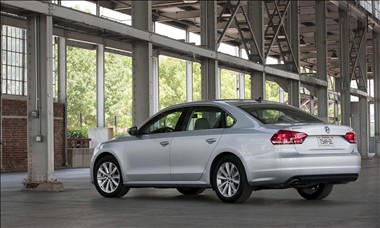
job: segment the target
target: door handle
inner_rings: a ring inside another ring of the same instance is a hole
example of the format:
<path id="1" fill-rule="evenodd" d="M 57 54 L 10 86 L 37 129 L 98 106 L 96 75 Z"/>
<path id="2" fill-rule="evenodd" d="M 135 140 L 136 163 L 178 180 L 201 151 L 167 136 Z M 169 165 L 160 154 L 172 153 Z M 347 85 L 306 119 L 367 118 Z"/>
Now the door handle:
<path id="1" fill-rule="evenodd" d="M 217 141 L 216 140 L 215 138 L 208 138 L 210 139 L 206 139 L 206 142 L 209 144 L 211 144 Z"/>
<path id="2" fill-rule="evenodd" d="M 163 141 L 159 143 L 161 144 L 160 145 L 164 147 L 165 147 L 170 144 L 169 141 Z"/>

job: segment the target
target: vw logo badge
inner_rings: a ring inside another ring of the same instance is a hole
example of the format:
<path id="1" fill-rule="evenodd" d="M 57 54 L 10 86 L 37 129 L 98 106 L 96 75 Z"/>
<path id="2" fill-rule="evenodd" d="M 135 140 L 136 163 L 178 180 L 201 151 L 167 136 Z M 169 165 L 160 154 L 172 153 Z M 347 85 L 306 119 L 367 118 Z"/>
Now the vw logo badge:
<path id="1" fill-rule="evenodd" d="M 330 128 L 327 126 L 325 126 L 324 129 L 326 133 L 330 133 Z"/>

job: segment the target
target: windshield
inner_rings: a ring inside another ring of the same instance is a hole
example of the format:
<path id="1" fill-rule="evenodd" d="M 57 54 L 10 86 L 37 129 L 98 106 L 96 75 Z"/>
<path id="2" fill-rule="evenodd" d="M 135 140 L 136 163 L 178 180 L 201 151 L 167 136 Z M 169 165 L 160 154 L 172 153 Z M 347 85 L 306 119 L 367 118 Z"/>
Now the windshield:
<path id="1" fill-rule="evenodd" d="M 289 107 L 284 106 L 266 105 L 263 104 L 259 105 L 242 105 L 237 107 L 242 109 L 261 122 L 265 124 L 291 123 L 319 123 L 323 122 L 323 121 L 301 110 Z"/>

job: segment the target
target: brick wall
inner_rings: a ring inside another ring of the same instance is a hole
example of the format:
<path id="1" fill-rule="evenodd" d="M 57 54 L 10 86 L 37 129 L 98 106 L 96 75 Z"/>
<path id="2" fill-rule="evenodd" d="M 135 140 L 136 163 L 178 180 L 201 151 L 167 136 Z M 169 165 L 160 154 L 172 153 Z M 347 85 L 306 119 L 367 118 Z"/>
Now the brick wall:
<path id="1" fill-rule="evenodd" d="M 2 124 L 1 128 L 2 132 L 2 156 L 1 160 L 3 166 L 1 171 L 26 171 L 28 159 L 27 158 L 27 103 L 26 99 L 12 100 L 14 99 L 2 99 Z M 63 104 L 54 103 L 54 163 L 56 169 L 64 166 L 65 158 L 64 146 L 65 138 L 64 119 L 65 112 Z"/>

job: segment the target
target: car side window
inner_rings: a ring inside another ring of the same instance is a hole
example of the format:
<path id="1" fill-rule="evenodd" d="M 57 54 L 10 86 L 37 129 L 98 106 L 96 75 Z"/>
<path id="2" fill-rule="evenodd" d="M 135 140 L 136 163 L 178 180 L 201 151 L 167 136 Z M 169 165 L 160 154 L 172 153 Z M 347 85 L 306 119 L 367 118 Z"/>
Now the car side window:
<path id="1" fill-rule="evenodd" d="M 231 115 L 227 114 L 226 115 L 226 120 L 225 118 L 226 124 L 225 122 L 225 127 L 228 128 L 234 125 L 236 121 Z"/>
<path id="2" fill-rule="evenodd" d="M 235 121 L 230 115 L 226 115 L 224 111 L 218 108 L 214 107 L 196 107 L 198 108 L 194 108 L 190 116 L 188 123 L 186 127 L 186 131 L 198 130 L 213 129 L 219 128 L 228 127 L 232 126 L 235 122 Z"/>
<path id="3" fill-rule="evenodd" d="M 171 110 L 160 115 L 156 117 L 150 121 L 144 126 L 142 128 L 141 132 L 142 134 L 146 134 L 163 133 L 177 131 L 179 128 L 177 126 L 180 120 L 181 114 L 182 116 L 183 110 L 181 109 L 179 110 Z"/>

